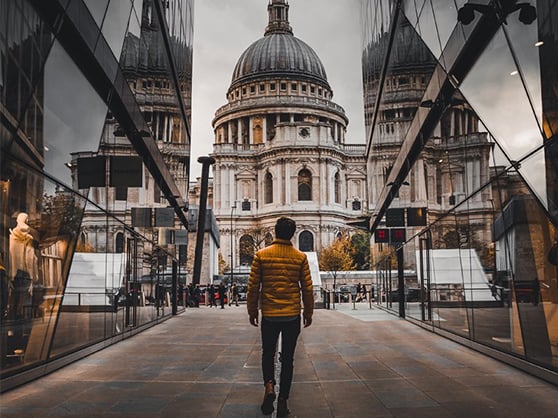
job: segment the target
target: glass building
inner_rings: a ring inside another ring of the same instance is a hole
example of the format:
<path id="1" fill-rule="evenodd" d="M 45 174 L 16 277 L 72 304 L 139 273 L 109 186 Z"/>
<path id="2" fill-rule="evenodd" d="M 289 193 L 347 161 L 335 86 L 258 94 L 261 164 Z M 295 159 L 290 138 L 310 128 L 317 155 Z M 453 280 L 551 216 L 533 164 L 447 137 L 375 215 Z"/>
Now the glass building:
<path id="1" fill-rule="evenodd" d="M 558 125 L 558 25 L 558 3 L 545 1 L 500 1 L 366 0 L 362 2 L 363 30 L 363 72 L 367 137 L 368 188 L 372 207 L 370 226 L 373 233 L 372 256 L 376 274 L 374 281 L 376 302 L 418 324 L 556 382 L 558 367 L 558 233 L 557 135 Z"/>
<path id="2" fill-rule="evenodd" d="M 193 1 L 67 0 L 0 0 L 0 229 L 1 317 L 0 350 L 2 391 L 35 378 L 169 317 L 184 306 L 182 295 L 187 248 L 187 200 L 189 179 L 193 17 Z"/>

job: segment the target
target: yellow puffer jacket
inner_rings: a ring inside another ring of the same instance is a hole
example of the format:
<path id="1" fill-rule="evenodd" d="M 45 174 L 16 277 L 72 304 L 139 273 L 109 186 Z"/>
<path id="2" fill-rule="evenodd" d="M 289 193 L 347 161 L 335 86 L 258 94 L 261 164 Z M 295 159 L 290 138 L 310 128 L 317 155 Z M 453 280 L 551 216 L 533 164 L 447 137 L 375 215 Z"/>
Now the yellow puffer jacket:
<path id="1" fill-rule="evenodd" d="M 247 306 L 249 317 L 256 317 L 258 313 L 258 304 L 261 303 L 262 316 L 267 317 L 295 316 L 301 314 L 301 292 L 304 309 L 303 317 L 312 318 L 314 303 L 312 282 L 307 258 L 305 254 L 295 248 L 289 240 L 281 239 L 275 239 L 270 246 L 257 252 L 252 263 L 247 293 Z"/>

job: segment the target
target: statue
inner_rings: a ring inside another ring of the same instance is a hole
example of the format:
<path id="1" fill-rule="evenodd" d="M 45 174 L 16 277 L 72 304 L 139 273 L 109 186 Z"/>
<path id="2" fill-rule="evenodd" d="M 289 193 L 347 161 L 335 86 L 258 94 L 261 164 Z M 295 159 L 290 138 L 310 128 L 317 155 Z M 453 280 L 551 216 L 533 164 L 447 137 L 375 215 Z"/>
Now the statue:
<path id="1" fill-rule="evenodd" d="M 27 317 L 31 315 L 32 303 L 33 285 L 40 282 L 39 265 L 40 253 L 38 247 L 38 236 L 37 231 L 30 227 L 27 223 L 28 219 L 28 215 L 22 212 L 18 214 L 15 228 L 10 229 L 10 233 L 9 248 L 10 252 L 9 265 L 9 277 L 11 286 L 10 307 L 16 319 Z"/>

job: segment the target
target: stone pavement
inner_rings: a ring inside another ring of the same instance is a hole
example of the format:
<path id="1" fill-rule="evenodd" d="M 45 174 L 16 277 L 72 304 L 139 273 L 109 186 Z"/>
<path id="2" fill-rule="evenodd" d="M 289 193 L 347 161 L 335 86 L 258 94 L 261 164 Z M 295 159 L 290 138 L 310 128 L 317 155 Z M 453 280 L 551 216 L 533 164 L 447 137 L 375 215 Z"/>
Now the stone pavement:
<path id="1" fill-rule="evenodd" d="M 558 416 L 558 387 L 545 382 L 377 309 L 369 310 L 362 304 L 354 311 L 351 305 L 336 305 L 336 311 L 316 310 L 313 326 L 302 330 L 295 358 L 295 373 L 289 405 L 293 418 L 355 417 L 388 417 L 437 418 L 468 417 L 549 418 Z M 259 407 L 263 392 L 260 370 L 259 330 L 249 325 L 245 305 L 223 309 L 206 308 L 191 309 L 163 323 L 24 386 L 0 395 L 0 417 L 5 418 L 78 416 L 83 418 L 106 417 L 262 417 Z"/>

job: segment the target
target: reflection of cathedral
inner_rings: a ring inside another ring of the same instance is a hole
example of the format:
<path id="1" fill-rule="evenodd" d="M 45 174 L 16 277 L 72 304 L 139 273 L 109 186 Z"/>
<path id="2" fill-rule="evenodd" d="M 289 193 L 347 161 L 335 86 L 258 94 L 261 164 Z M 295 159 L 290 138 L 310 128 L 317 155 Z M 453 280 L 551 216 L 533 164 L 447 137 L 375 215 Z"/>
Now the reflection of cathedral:
<path id="1" fill-rule="evenodd" d="M 169 71 L 169 64 L 156 15 L 151 1 L 144 1 L 143 5 L 141 26 L 136 33 L 130 28 L 124 41 L 120 64 L 136 101 L 164 159 L 182 196 L 187 196 L 189 165 L 189 136 L 182 121 L 179 104 Z M 119 217 L 130 221 L 132 207 L 153 208 L 157 207 L 164 208 L 169 205 L 157 183 L 149 173 L 147 167 L 143 166 L 141 175 L 142 187 L 91 187 L 89 194 L 90 199 L 101 206 L 109 208 Z M 101 218 L 105 216 L 101 211 L 86 210 L 78 245 L 78 251 L 87 251 L 117 253 L 123 252 L 125 247 L 125 231 L 123 224 L 103 222 Z M 99 156 L 130 156 L 135 154 L 131 143 L 111 113 L 108 112 L 97 153 L 85 152 L 72 153 L 72 163 L 74 187 L 77 188 L 77 160 L 84 157 Z M 191 89 L 188 81 L 191 77 L 190 46 L 184 44 L 177 39 L 173 39 L 173 47 L 178 55 L 185 60 L 177 60 L 177 69 L 182 88 L 181 93 L 185 103 L 190 103 Z M 159 240 L 162 245 L 167 243 L 164 231 L 160 231 Z M 190 117 L 190 108 L 187 106 L 187 116 Z"/>
<path id="2" fill-rule="evenodd" d="M 343 109 L 332 101 L 333 94 L 322 63 L 312 48 L 294 36 L 288 18 L 289 6 L 285 0 L 272 0 L 268 4 L 269 21 L 264 36 L 249 46 L 238 59 L 227 94 L 228 103 L 217 110 L 213 122 L 215 137 L 213 157 L 215 156 L 213 201 L 215 212 L 220 225 L 223 257 L 230 257 L 233 242 L 234 265 L 250 263 L 250 251 L 243 250 L 260 246 L 271 237 L 276 218 L 281 215 L 292 216 L 299 226 L 293 240 L 298 248 L 304 251 L 318 251 L 329 245 L 350 219 L 360 215 L 368 209 L 364 152 L 364 145 L 346 144 L 345 133 L 348 120 Z"/>
<path id="3" fill-rule="evenodd" d="M 445 213 L 456 206 L 455 216 L 448 221 L 442 221 L 432 228 L 434 241 L 443 247 L 453 248 L 456 240 L 469 239 L 479 244 L 477 250 L 488 260 L 488 247 L 484 243 L 491 242 L 490 227 L 494 211 L 491 188 L 487 188 L 459 206 L 469 196 L 489 181 L 490 152 L 493 146 L 486 132 L 481 132 L 479 118 L 461 96 L 454 96 L 451 103 L 401 186 L 390 208 L 427 208 L 428 224 L 433 224 Z M 368 158 L 368 185 L 371 207 L 375 207 L 381 191 L 386 185 L 388 176 L 419 106 L 432 107 L 433 103 L 420 103 L 437 61 L 406 19 L 402 20 L 392 48 L 390 70 L 384 83 L 383 99 L 378 110 Z M 363 62 L 366 125 L 369 136 L 373 118 L 384 54 L 389 40 L 389 34 L 385 33 L 368 44 L 364 51 Z M 407 238 L 420 231 L 423 227 L 407 227 Z M 373 246 L 374 251 L 380 251 L 380 246 Z M 409 261 L 415 257 L 406 257 Z"/>

